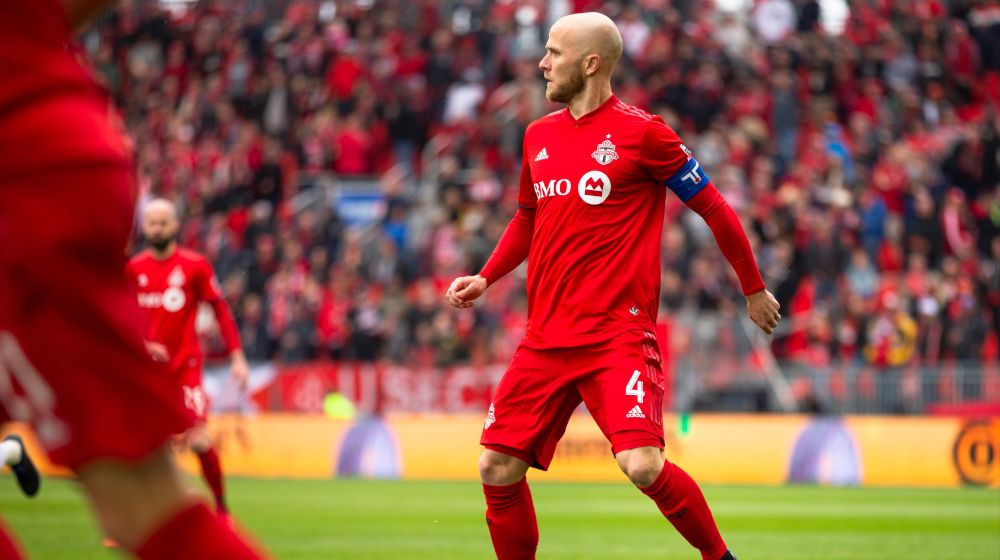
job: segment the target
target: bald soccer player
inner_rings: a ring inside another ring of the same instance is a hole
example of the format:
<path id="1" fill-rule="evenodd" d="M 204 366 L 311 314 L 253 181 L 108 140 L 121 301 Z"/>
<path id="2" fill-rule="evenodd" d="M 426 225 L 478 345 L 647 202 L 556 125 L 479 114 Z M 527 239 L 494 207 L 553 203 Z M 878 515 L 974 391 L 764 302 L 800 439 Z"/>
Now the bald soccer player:
<path id="1" fill-rule="evenodd" d="M 135 193 L 131 157 L 114 107 L 69 46 L 75 30 L 107 3 L 101 0 L 35 0 L 0 2 L 0 215 L 0 422 L 14 420 L 30 424 L 52 462 L 73 469 L 104 532 L 116 539 L 129 554 L 144 559 L 250 559 L 260 555 L 192 493 L 168 451 L 169 438 L 191 425 L 174 384 L 170 383 L 163 365 L 152 362 L 142 342 L 140 313 L 125 273 L 125 248 L 133 224 Z M 0 559 L 21 558 L 17 545 L 0 529 Z"/>
<path id="2" fill-rule="evenodd" d="M 198 457 L 204 480 L 211 490 L 220 516 L 227 517 L 228 511 L 225 500 L 223 477 L 218 456 L 206 427 L 209 402 L 202 383 L 203 358 L 195 326 L 200 302 L 208 303 L 214 311 L 229 358 L 232 378 L 241 388 L 245 388 L 248 369 L 233 317 L 221 293 L 210 262 L 199 253 L 178 247 L 177 240 L 180 224 L 175 205 L 164 199 L 154 199 L 147 204 L 143 211 L 141 226 L 147 248 L 128 261 L 127 274 L 137 291 L 139 307 L 146 311 L 145 341 L 147 349 L 154 360 L 167 363 L 170 377 L 181 387 L 184 406 L 193 425 L 184 435 L 185 442 Z"/>
<path id="3" fill-rule="evenodd" d="M 546 98 L 567 106 L 532 123 L 524 136 L 518 207 L 491 257 L 478 275 L 455 278 L 445 296 L 452 306 L 469 309 L 489 286 L 528 258 L 529 313 L 525 335 L 497 388 L 482 431 L 479 467 L 487 505 L 487 521 L 498 560 L 534 559 L 539 533 L 526 476 L 529 467 L 546 470 L 572 413 L 582 400 L 611 444 L 618 465 L 705 560 L 732 559 L 698 485 L 681 468 L 664 459 L 660 356 L 654 330 L 659 298 L 661 237 L 666 191 L 672 192 L 704 218 L 739 278 L 751 318 L 765 333 L 772 333 L 780 318 L 778 303 L 766 289 L 740 221 L 691 153 L 662 119 L 619 101 L 611 91 L 610 76 L 622 53 L 622 41 L 614 22 L 599 13 L 564 16 L 552 26 L 540 66 L 547 83 Z"/>

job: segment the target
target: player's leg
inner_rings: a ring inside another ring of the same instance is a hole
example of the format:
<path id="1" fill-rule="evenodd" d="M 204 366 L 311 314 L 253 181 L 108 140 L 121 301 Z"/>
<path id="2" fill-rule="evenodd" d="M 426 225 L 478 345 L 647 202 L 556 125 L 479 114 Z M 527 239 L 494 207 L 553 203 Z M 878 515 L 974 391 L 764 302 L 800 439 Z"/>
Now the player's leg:
<path id="1" fill-rule="evenodd" d="M 702 492 L 694 480 L 680 467 L 664 459 L 662 450 L 657 447 L 646 446 L 632 449 L 624 449 L 616 453 L 616 459 L 621 469 L 636 486 L 655 503 L 660 511 L 682 536 L 694 547 L 700 551 L 704 560 L 730 560 L 734 557 L 729 553 Z"/>
<path id="2" fill-rule="evenodd" d="M 218 455 L 212 443 L 211 438 L 206 426 L 202 424 L 194 427 L 188 431 L 187 436 L 188 444 L 199 460 L 203 478 L 213 494 L 217 513 L 224 516 L 229 514 L 225 499 L 223 475 Z"/>
<path id="3" fill-rule="evenodd" d="M 663 458 L 662 395 L 660 357 L 655 338 L 651 333 L 632 331 L 618 336 L 607 345 L 596 359 L 597 373 L 580 382 L 578 388 L 594 419 L 610 442 L 620 468 L 639 489 L 653 500 L 664 515 L 689 543 L 700 551 L 704 560 L 718 560 L 731 558 L 700 489 L 686 473 Z"/>
<path id="4" fill-rule="evenodd" d="M 217 514 L 228 516 L 228 511 L 225 499 L 223 475 L 220 460 L 213 444 L 206 425 L 207 419 L 208 399 L 201 383 L 201 374 L 200 370 L 184 373 L 182 385 L 184 396 L 184 403 L 192 418 L 194 425 L 185 434 L 186 443 L 196 455 L 199 461 L 204 481 L 211 491 L 215 501 Z"/>
<path id="5" fill-rule="evenodd" d="M 520 347 L 499 383 L 482 432 L 481 442 L 486 448 L 480 457 L 479 468 L 487 505 L 487 523 L 498 560 L 534 560 L 538 542 L 538 528 L 530 489 L 525 475 L 530 465 L 547 470 L 558 441 L 564 432 L 570 416 L 580 401 L 579 395 L 568 380 L 559 378 L 566 365 L 548 354 Z"/>
<path id="6" fill-rule="evenodd" d="M 137 463 L 103 459 L 92 461 L 78 471 L 79 477 L 97 517 L 106 533 L 142 559 L 186 558 L 195 559 L 229 558 L 238 559 L 254 559 L 260 557 L 248 544 L 205 506 L 188 488 L 166 449 L 161 448 Z"/>
<path id="7" fill-rule="evenodd" d="M 29 455 L 20 436 L 13 434 L 6 437 L 0 444 L 0 465 L 10 466 L 23 493 L 29 497 L 34 497 L 38 492 L 40 485 L 40 475 Z"/>
<path id="8" fill-rule="evenodd" d="M 521 459 L 486 448 L 481 455 L 479 462 L 479 469 L 485 498 L 487 505 L 486 520 L 497 557 L 501 560 L 534 560 L 538 541 L 538 528 L 531 493 L 525 476 L 529 465 Z"/>

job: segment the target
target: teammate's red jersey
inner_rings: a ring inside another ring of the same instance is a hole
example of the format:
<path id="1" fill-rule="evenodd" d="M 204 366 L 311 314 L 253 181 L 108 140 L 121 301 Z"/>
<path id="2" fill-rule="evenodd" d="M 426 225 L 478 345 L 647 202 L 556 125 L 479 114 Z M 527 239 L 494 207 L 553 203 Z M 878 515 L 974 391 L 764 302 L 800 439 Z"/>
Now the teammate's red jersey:
<path id="1" fill-rule="evenodd" d="M 162 260 L 155 258 L 149 250 L 143 251 L 130 260 L 127 268 L 130 279 L 137 290 L 139 307 L 147 312 L 146 340 L 165 345 L 170 355 L 170 370 L 178 374 L 201 369 L 202 355 L 195 327 L 200 302 L 209 303 L 215 312 L 226 347 L 229 352 L 240 347 L 237 331 L 228 307 L 223 299 L 211 265 L 206 258 L 193 251 L 179 248 L 172 255 Z"/>
<path id="2" fill-rule="evenodd" d="M 652 332 L 658 309 L 660 280 L 660 247 L 666 188 L 671 187 L 685 202 L 709 182 L 676 134 L 659 118 L 626 104 L 613 96 L 600 107 L 576 120 L 566 108 L 537 120 L 526 129 L 518 205 L 523 209 L 534 209 L 534 226 L 528 265 L 529 314 L 524 344 L 538 348 L 586 345 L 608 339 L 626 330 L 641 329 Z"/>

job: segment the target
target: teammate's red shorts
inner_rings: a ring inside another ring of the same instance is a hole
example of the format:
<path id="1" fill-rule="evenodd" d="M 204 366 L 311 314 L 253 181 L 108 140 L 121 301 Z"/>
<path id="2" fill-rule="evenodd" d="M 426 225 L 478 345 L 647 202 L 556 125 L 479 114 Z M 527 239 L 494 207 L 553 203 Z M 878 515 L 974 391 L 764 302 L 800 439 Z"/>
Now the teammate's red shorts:
<path id="1" fill-rule="evenodd" d="M 58 2 L 51 0 L 0 3 L 0 75 L 5 76 L 0 85 L 0 422 L 9 419 L 30 422 L 54 462 L 76 469 L 98 458 L 141 459 L 189 425 L 175 384 L 147 354 L 141 336 L 144 331 L 136 299 L 125 278 L 126 246 L 133 222 L 134 192 L 130 168 L 117 127 L 109 120 L 109 104 L 59 39 L 68 37 L 68 27 Z"/>
<path id="2" fill-rule="evenodd" d="M 486 448 L 520 458 L 532 466 L 543 470 L 547 469 L 572 414 L 582 400 L 612 446 L 613 453 L 646 446 L 663 448 L 662 405 L 663 396 L 661 358 L 654 334 L 643 331 L 628 331 L 600 345 L 585 347 L 541 350 L 520 346 L 499 383 L 482 432 L 481 442 Z"/>
<path id="3" fill-rule="evenodd" d="M 207 420 L 207 416 L 210 400 L 203 386 L 201 364 L 194 368 L 187 369 L 177 378 L 182 392 L 182 400 L 184 408 L 191 423 L 195 425 L 204 425 Z"/>

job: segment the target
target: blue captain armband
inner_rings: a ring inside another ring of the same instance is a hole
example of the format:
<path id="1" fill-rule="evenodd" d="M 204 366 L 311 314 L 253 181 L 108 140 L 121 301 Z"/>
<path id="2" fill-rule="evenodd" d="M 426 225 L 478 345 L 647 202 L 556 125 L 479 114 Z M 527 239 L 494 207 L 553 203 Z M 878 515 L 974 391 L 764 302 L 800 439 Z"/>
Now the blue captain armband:
<path id="1" fill-rule="evenodd" d="M 710 179 L 706 173 L 702 169 L 696 159 L 692 157 L 671 177 L 663 183 L 674 192 L 683 202 L 687 202 L 710 183 Z"/>

